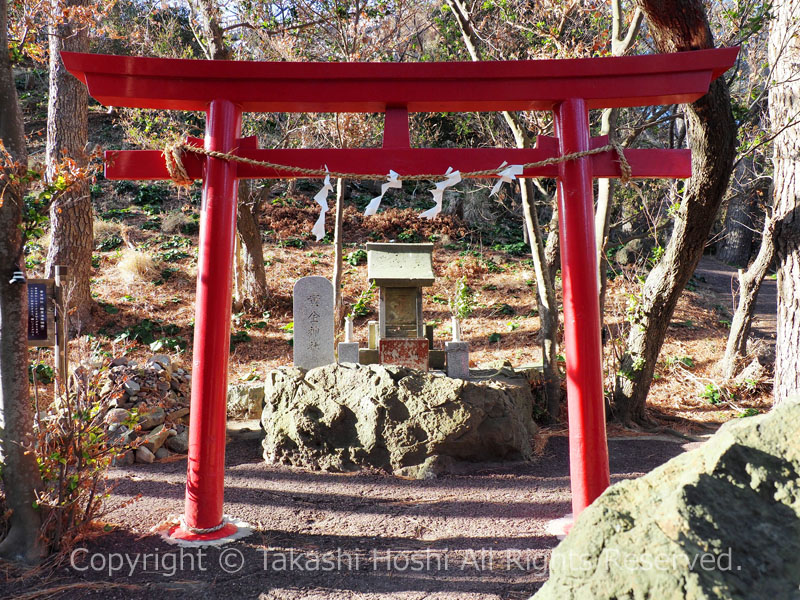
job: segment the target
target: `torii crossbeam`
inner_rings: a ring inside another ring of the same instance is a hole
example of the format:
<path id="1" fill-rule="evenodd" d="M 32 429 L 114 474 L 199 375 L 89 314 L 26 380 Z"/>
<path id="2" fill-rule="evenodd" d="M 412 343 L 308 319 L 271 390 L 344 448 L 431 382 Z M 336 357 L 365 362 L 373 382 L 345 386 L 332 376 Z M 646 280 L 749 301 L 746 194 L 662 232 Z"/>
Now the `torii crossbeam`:
<path id="1" fill-rule="evenodd" d="M 384 176 L 392 169 L 402 175 L 443 174 L 449 166 L 462 172 L 495 169 L 503 163 L 525 164 L 605 146 L 607 139 L 590 137 L 588 109 L 692 102 L 706 93 L 710 83 L 734 64 L 738 47 L 671 54 L 589 59 L 456 63 L 282 63 L 185 60 L 61 53 L 67 69 L 88 86 L 89 94 L 109 106 L 206 111 L 207 115 L 205 140 L 188 140 L 191 145 L 288 167 L 269 168 L 184 152 L 183 161 L 190 177 L 203 180 L 198 270 L 189 447 L 184 523 L 170 534 L 184 540 L 213 540 L 228 537 L 237 527 L 223 519 L 224 457 L 233 257 L 238 179 L 308 176 L 291 169 L 295 167 Z M 614 152 L 603 153 L 527 170 L 523 177 L 557 177 L 564 309 L 572 499 L 575 517 L 610 485 L 602 378 L 602 356 L 593 216 L 592 178 L 621 176 Z M 410 147 L 408 112 L 499 111 L 503 110 L 546 110 L 554 112 L 555 137 L 539 137 L 534 149 L 499 148 L 443 149 Z M 376 149 L 257 149 L 254 138 L 240 138 L 242 112 L 385 112 L 384 147 Z M 625 150 L 634 178 L 684 178 L 692 175 L 689 150 Z M 159 151 L 110 151 L 105 154 L 107 179 L 170 179 Z"/>

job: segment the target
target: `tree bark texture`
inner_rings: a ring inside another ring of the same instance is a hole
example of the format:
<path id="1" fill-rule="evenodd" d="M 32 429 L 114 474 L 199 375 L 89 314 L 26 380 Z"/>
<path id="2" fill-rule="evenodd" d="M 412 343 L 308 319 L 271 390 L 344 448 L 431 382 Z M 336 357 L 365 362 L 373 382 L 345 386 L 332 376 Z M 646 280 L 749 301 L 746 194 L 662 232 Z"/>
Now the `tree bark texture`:
<path id="1" fill-rule="evenodd" d="M 239 185 L 237 220 L 237 230 L 242 249 L 237 272 L 237 302 L 248 311 L 259 312 L 265 311 L 269 293 L 264 265 L 263 248 L 258 220 L 261 210 L 261 201 L 257 195 L 252 192 L 252 186 L 248 180 L 240 180 Z"/>
<path id="2" fill-rule="evenodd" d="M 726 379 L 732 379 L 736 374 L 747 351 L 747 344 L 751 327 L 753 314 L 761 284 L 775 256 L 775 220 L 767 218 L 763 232 L 760 250 L 754 261 L 746 271 L 739 270 L 738 278 L 739 288 L 737 305 L 731 321 L 731 327 L 726 345 L 725 353 L 721 363 L 723 374 Z"/>
<path id="3" fill-rule="evenodd" d="M 711 84 L 708 94 L 685 108 L 692 153 L 692 177 L 689 181 L 676 216 L 672 235 L 662 259 L 648 275 L 637 307 L 616 379 L 612 403 L 613 416 L 620 421 L 646 423 L 645 407 L 646 399 L 665 334 L 679 297 L 701 258 L 708 234 L 728 185 L 736 149 L 736 127 L 731 110 L 729 92 L 725 79 L 721 78 Z M 701 0 L 638 0 L 637 4 L 643 9 L 658 50 L 663 53 L 713 48 L 713 40 Z"/>
<path id="4" fill-rule="evenodd" d="M 203 18 L 203 34 L 206 39 L 206 54 L 209 60 L 229 60 L 233 57 L 230 47 L 225 43 L 224 34 L 220 19 L 220 10 L 214 0 L 198 0 L 198 6 Z"/>
<path id="5" fill-rule="evenodd" d="M 88 37 L 85 25 L 75 26 L 68 22 L 52 27 L 49 43 L 50 61 L 46 158 L 47 166 L 47 179 L 52 182 L 58 175 L 58 164 L 65 158 L 73 159 L 80 168 L 87 165 L 86 147 L 88 140 L 88 89 L 67 71 L 61 59 L 60 51 L 88 52 Z M 70 326 L 71 331 L 80 331 L 83 324 L 88 321 L 92 302 L 89 283 L 93 245 L 93 217 L 89 179 L 83 179 L 76 182 L 52 203 L 50 210 L 51 240 L 46 262 L 46 277 L 54 277 L 55 265 L 68 266 L 71 279 L 69 290 Z M 67 0 L 66 6 L 81 6 L 87 4 L 87 0 Z"/>
<path id="6" fill-rule="evenodd" d="M 776 405 L 800 393 L 800 125 L 798 121 L 800 117 L 800 0 L 786 0 L 775 6 L 770 30 L 769 47 L 769 58 L 773 71 L 774 83 L 769 94 L 769 112 L 773 131 L 780 131 L 773 144 L 776 259 L 778 267 L 778 304 L 774 395 Z"/>
<path id="7" fill-rule="evenodd" d="M 742 268 L 748 265 L 752 249 L 754 233 L 752 229 L 752 223 L 757 204 L 755 194 L 750 190 L 743 189 L 738 193 L 734 194 L 730 199 L 723 227 L 724 237 L 718 246 L 717 258 L 724 263 Z"/>
<path id="8" fill-rule="evenodd" d="M 13 170 L 13 165 L 4 165 L 0 188 L 4 189 L 0 206 L 0 243 L 0 460 L 3 464 L 2 475 L 7 507 L 11 510 L 8 533 L 0 545 L 0 558 L 31 563 L 37 562 L 43 553 L 39 537 L 41 522 L 40 513 L 34 508 L 35 490 L 42 484 L 35 456 L 31 450 L 33 443 L 33 420 L 27 374 L 27 284 L 9 282 L 16 267 L 24 269 L 22 262 L 23 238 L 21 230 L 23 186 L 8 183 Z M 0 138 L 10 159 L 27 168 L 27 155 L 22 119 L 9 58 L 7 34 L 7 0 L 0 0 L 0 107 Z"/>

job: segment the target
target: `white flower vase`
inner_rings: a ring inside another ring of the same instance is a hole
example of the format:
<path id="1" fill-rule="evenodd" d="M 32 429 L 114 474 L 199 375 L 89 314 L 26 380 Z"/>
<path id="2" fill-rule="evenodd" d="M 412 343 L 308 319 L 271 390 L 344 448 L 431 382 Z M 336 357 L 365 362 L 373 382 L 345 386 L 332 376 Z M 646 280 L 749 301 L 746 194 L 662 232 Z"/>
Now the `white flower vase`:
<path id="1" fill-rule="evenodd" d="M 461 342 L 461 330 L 460 321 L 457 317 L 453 316 L 452 319 L 452 342 Z"/>
<path id="2" fill-rule="evenodd" d="M 345 317 L 345 343 L 349 343 L 353 342 L 354 333 L 353 328 L 353 319 L 349 315 Z"/>

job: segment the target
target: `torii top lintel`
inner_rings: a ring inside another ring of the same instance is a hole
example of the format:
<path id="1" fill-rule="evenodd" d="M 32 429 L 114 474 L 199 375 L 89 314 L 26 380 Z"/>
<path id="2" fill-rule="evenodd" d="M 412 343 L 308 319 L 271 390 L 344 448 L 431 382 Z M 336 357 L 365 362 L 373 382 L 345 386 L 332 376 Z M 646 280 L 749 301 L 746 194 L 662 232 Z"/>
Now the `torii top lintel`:
<path id="1" fill-rule="evenodd" d="M 524 110 L 548 110 L 566 98 L 583 98 L 588 109 L 692 102 L 705 94 L 711 81 L 726 71 L 736 59 L 738 47 L 666 54 L 619 57 L 520 61 L 423 63 L 347 63 L 214 61 L 118 56 L 62 52 L 65 67 L 88 86 L 89 93 L 100 102 L 110 106 L 186 110 L 206 110 L 210 100 L 223 99 L 236 103 L 244 112 L 384 112 L 387 107 L 404 107 L 410 112 L 446 112 Z"/>
<path id="2" fill-rule="evenodd" d="M 117 56 L 61 52 L 66 68 L 87 85 L 89 93 L 103 104 L 122 107 L 208 111 L 212 101 L 232 102 L 240 112 L 385 112 L 383 148 L 329 149 L 258 149 L 254 139 L 241 139 L 229 151 L 245 159 L 295 167 L 278 168 L 238 163 L 237 178 L 276 178 L 305 176 L 295 168 L 351 173 L 354 164 L 362 175 L 385 176 L 392 169 L 405 176 L 445 172 L 448 166 L 466 173 L 494 169 L 503 163 L 529 165 L 561 155 L 557 138 L 540 136 L 535 148 L 411 148 L 407 113 L 520 110 L 552 110 L 568 99 L 581 99 L 585 109 L 692 102 L 706 93 L 711 82 L 734 64 L 739 48 L 724 48 L 671 54 L 602 58 L 528 61 L 425 63 L 306 63 L 188 60 Z M 682 178 L 691 176 L 691 152 L 678 149 L 633 149 L 624 151 L 634 177 Z M 171 178 L 159 151 L 107 151 L 106 177 L 112 179 L 158 180 Z M 612 151 L 591 156 L 594 177 L 621 177 L 619 162 Z M 183 162 L 189 178 L 202 179 L 204 158 L 184 151 Z M 558 177 L 558 165 L 524 168 L 523 177 Z M 589 148 L 606 146 L 607 138 L 591 138 Z M 203 140 L 192 139 L 188 144 L 203 147 Z"/>

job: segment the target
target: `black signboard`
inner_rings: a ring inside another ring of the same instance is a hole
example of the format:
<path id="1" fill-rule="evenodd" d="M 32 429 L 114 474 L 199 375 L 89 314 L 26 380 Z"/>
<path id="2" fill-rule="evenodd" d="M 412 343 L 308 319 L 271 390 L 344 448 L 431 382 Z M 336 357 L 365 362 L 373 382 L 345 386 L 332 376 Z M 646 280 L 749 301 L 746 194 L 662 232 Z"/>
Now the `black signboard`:
<path id="1" fill-rule="evenodd" d="M 55 346 L 54 294 L 54 279 L 28 279 L 28 310 L 27 337 L 29 346 Z"/>

